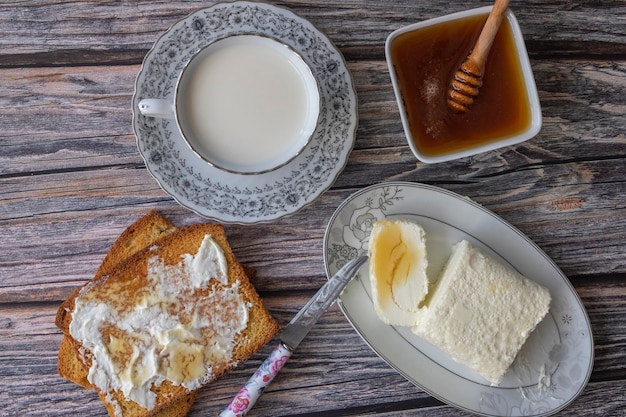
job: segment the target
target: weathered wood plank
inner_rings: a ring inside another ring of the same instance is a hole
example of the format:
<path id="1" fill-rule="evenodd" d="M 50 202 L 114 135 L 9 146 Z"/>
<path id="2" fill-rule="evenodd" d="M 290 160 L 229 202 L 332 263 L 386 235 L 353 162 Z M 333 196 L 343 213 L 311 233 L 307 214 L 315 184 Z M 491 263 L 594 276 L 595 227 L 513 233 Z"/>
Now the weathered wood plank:
<path id="1" fill-rule="evenodd" d="M 0 71 L 0 77 L 3 81 L 4 93 L 0 99 L 0 116 L 3 121 L 2 141 L 0 145 L 0 175 L 29 174 L 48 171 L 71 170 L 84 167 L 95 169 L 103 166 L 137 164 L 143 163 L 137 151 L 131 125 L 131 97 L 138 66 L 105 68 L 85 67 L 66 69 L 13 69 Z"/>
<path id="2" fill-rule="evenodd" d="M 290 361 L 264 395 L 251 415 L 295 415 L 311 409 L 311 404 L 319 413 L 332 413 L 345 408 L 344 415 L 381 411 L 405 411 L 418 414 L 435 406 L 443 414 L 463 415 L 429 396 L 397 374 L 371 351 L 349 325 L 337 306 L 328 311 L 303 342 Z M 3 411 L 9 415 L 57 416 L 66 415 L 107 415 L 95 394 L 80 388 L 58 377 L 56 367 L 56 354 L 62 334 L 52 325 L 57 306 L 53 303 L 29 303 L 20 305 L 0 305 L 0 378 L 6 388 L 0 392 L 0 400 L 5 406 Z M 616 282 L 611 286 L 582 285 L 579 290 L 590 312 L 596 347 L 596 360 L 591 384 L 582 397 L 574 402 L 565 415 L 587 414 L 590 405 L 611 415 L 624 406 L 626 399 L 621 395 L 613 395 L 625 382 L 626 350 L 617 348 L 626 344 L 626 287 L 623 282 Z M 195 409 L 198 414 L 215 415 L 254 371 L 273 347 L 275 340 L 233 372 L 201 391 Z M 279 295 L 262 294 L 269 310 L 283 326 L 306 301 L 312 292 L 303 291 L 292 293 L 286 292 Z M 604 374 L 623 381 L 609 385 L 602 382 Z M 9 399 L 28 394 L 29 402 L 10 401 Z"/>
<path id="3" fill-rule="evenodd" d="M 272 225 L 227 227 L 234 235 L 233 246 L 239 250 L 242 260 L 267 269 L 267 275 L 282 278 L 290 276 L 294 267 L 305 273 L 296 277 L 311 280 L 312 270 L 298 267 L 302 259 L 318 259 L 317 264 L 321 265 L 323 231 L 336 206 L 352 192 L 361 186 L 391 180 L 401 180 L 433 183 L 472 198 L 518 227 L 547 252 L 568 275 L 624 274 L 623 251 L 626 239 L 622 231 L 626 225 L 625 182 L 622 175 L 626 166 L 626 159 L 523 165 L 516 169 L 482 174 L 479 157 L 472 159 L 477 173 L 442 178 L 435 166 L 415 166 L 412 155 L 404 151 L 404 163 L 393 162 L 399 154 L 365 150 L 355 150 L 345 171 L 337 181 L 337 188 L 328 192 L 313 205 Z M 2 189 L 0 213 L 6 245 L 0 256 L 1 288 L 16 297 L 20 287 L 34 296 L 40 292 L 38 285 L 46 284 L 48 297 L 68 292 L 68 284 L 89 278 L 117 235 L 151 206 L 180 213 L 186 223 L 203 220 L 174 204 L 144 169 L 102 169 L 0 179 Z M 303 284 L 295 279 L 281 283 L 287 288 Z M 590 227 L 603 233 L 589 236 Z M 504 152 L 502 160 L 510 153 L 519 156 L 519 152 Z M 24 273 L 31 277 L 26 283 L 23 279 Z M 514 190 L 509 189 L 512 182 L 518 185 Z M 268 256 L 258 250 L 265 247 Z M 52 289 L 59 284 L 59 292 Z M 487 170 L 491 171 L 489 160 Z"/>
<path id="4" fill-rule="evenodd" d="M 593 330 L 596 356 L 591 382 L 584 394 L 558 416 L 592 415 L 622 416 L 626 405 L 626 264 L 622 261 L 626 239 L 626 139 L 625 132 L 626 42 L 626 2 L 565 2 L 528 1 L 511 4 L 524 33 L 542 103 L 544 124 L 540 135 L 524 144 L 444 164 L 427 165 L 417 162 L 406 145 L 384 57 L 384 40 L 391 31 L 409 23 L 491 3 L 475 0 L 466 3 L 358 0 L 322 2 L 300 1 L 278 2 L 309 20 L 328 35 L 346 56 L 358 92 L 360 121 L 355 151 L 331 190 L 297 214 L 265 225 L 227 225 L 227 235 L 240 261 L 257 269 L 255 284 L 281 324 L 285 324 L 325 280 L 321 245 L 326 224 L 336 207 L 356 189 L 388 180 L 426 182 L 466 195 L 509 221 L 536 242 L 568 275 L 588 311 Z M 215 3 L 199 1 L 42 1 L 0 3 L 0 76 L 3 92 L 0 96 L 0 238 L 0 383 L 0 416 L 46 416 L 79 415 L 107 416 L 97 396 L 59 378 L 56 369 L 56 353 L 61 336 L 53 324 L 56 307 L 70 292 L 92 276 L 112 242 L 131 223 L 155 206 L 180 226 L 204 220 L 172 201 L 149 175 L 137 151 L 131 127 L 130 101 L 135 78 L 146 52 L 167 27 L 194 10 Z M 348 415 L 467 416 L 422 392 L 393 371 L 367 347 L 335 306 L 324 316 L 250 415 Z M 220 411 L 273 346 L 269 345 L 231 374 L 202 391 L 191 415 L 212 415 Z"/>
<path id="5" fill-rule="evenodd" d="M 137 151 L 131 125 L 131 98 L 139 66 L 100 67 L 6 69 L 0 71 L 0 78 L 4 81 L 5 93 L 0 99 L 0 116 L 3 121 L 3 139 L 0 145 L 0 175 L 28 175 L 38 172 L 144 164 Z M 491 153 L 446 164 L 446 169 L 455 175 L 466 175 L 480 167 L 479 176 L 502 170 L 503 159 L 507 168 L 543 163 L 558 163 L 564 160 L 626 158 L 626 139 L 623 128 L 623 92 L 626 87 L 626 61 L 607 62 L 582 61 L 539 61 L 533 65 L 543 109 L 543 128 L 538 136 L 525 144 L 511 148 L 511 152 Z M 376 161 L 380 164 L 404 164 L 403 170 L 418 168 L 432 172 L 443 165 L 423 166 L 410 156 L 403 132 L 387 69 L 383 61 L 349 62 L 359 98 L 360 123 L 357 134 L 356 149 L 381 148 L 400 154 L 401 158 L 395 158 L 393 153 Z"/>
<path id="6" fill-rule="evenodd" d="M 0 301 L 58 299 L 92 275 L 109 247 L 122 230 L 153 206 L 175 213 L 178 221 L 185 224 L 204 220 L 175 204 L 143 169 L 111 169 L 16 178 L 0 179 L 2 190 L 0 209 L 5 248 L 0 254 Z M 441 185 L 462 195 L 468 196 L 506 219 L 535 241 L 569 275 L 624 274 L 623 249 L 625 245 L 626 207 L 622 196 L 626 194 L 626 182 L 620 177 L 626 166 L 625 160 L 540 165 L 498 174 L 447 180 Z M 259 286 L 272 289 L 279 278 L 281 289 L 300 288 L 323 278 L 322 241 L 326 223 L 339 203 L 359 187 L 330 190 L 313 205 L 274 224 L 249 226 L 231 225 L 227 227 L 231 242 L 241 260 L 260 269 Z M 361 157 L 371 161 L 373 156 L 355 150 L 353 158 L 337 185 L 358 184 L 363 186 L 392 179 L 438 183 L 436 171 L 431 178 L 418 170 L 393 173 L 393 165 L 357 164 Z M 603 233 L 588 234 L 590 227 Z M 519 184 L 513 193 L 510 188 L 511 183 Z"/>
<path id="7" fill-rule="evenodd" d="M 418 164 L 405 145 L 391 147 L 379 140 L 377 132 L 388 130 L 386 125 L 372 130 L 360 128 L 358 146 L 385 146 L 381 149 L 355 151 L 347 168 L 335 184 L 339 187 L 362 186 L 386 180 L 409 180 L 441 184 L 462 194 L 468 195 L 500 214 L 527 233 L 549 252 L 568 273 L 584 273 L 556 256 L 563 249 L 563 238 L 575 246 L 586 234 L 586 224 L 602 222 L 608 227 L 604 235 L 595 237 L 595 245 L 582 252 L 572 250 L 570 257 L 584 267 L 586 256 L 609 252 L 608 256 L 618 262 L 617 269 L 612 265 L 608 272 L 620 272 L 622 240 L 620 230 L 623 220 L 623 159 L 605 160 L 606 155 L 597 156 L 597 150 L 606 148 L 607 155 L 618 155 L 624 148 L 624 138 L 618 123 L 619 107 L 599 103 L 598 108 L 610 109 L 608 115 L 587 121 L 587 111 L 569 112 L 572 117 L 583 117 L 581 129 L 572 128 L 574 120 L 567 120 L 562 116 L 547 118 L 544 127 L 545 136 L 552 138 L 560 131 L 566 132 L 563 141 L 542 140 L 543 135 L 511 150 L 498 151 L 447 164 L 448 180 L 439 180 L 441 166 Z M 19 217 L 71 211 L 90 210 L 101 206 L 103 197 L 108 199 L 113 207 L 170 201 L 147 174 L 133 171 L 135 167 L 143 168 L 132 138 L 127 135 L 110 139 L 96 138 L 99 146 L 90 138 L 77 137 L 41 147 L 39 139 L 29 140 L 22 136 L 9 137 L 4 143 L 2 157 L 8 162 L 2 165 L 44 174 L 48 171 L 59 171 L 59 174 L 7 178 L 3 183 L 3 203 L 1 211 L 10 220 L 17 212 Z M 122 226 L 121 221 L 113 234 L 105 228 L 91 234 L 97 241 L 85 246 L 83 241 L 73 242 L 80 247 L 60 252 L 52 250 L 51 255 L 72 253 L 84 266 L 84 247 L 102 254 L 107 246 L 99 241 L 99 236 L 108 236 L 111 240 Z M 103 126 L 102 135 L 123 134 L 127 127 L 119 128 L 117 123 L 106 122 L 112 114 L 108 113 L 76 132 Z M 56 230 L 32 229 L 30 236 L 53 236 L 46 244 L 56 248 L 67 243 L 55 241 L 54 236 L 69 237 L 61 228 Z M 618 90 L 623 79 L 613 73 L 595 72 L 587 68 L 588 78 L 617 80 L 614 87 Z M 369 121 L 377 117 L 368 100 L 360 109 L 364 120 Z M 105 171 L 63 174 L 64 169 L 78 170 L 86 166 L 98 168 L 97 161 Z M 508 187 L 511 181 L 520 181 L 524 186 L 511 197 Z M 544 108 L 544 112 L 574 106 L 577 100 L 571 99 L 565 105 Z M 47 268 L 54 274 L 69 274 L 56 264 Z M 29 230 L 11 229 L 11 235 L 17 239 Z M 581 135 L 584 126 L 593 129 L 588 138 Z M 394 109 L 380 115 L 380 120 L 388 120 Z M 66 106 L 67 119 L 72 119 L 73 106 Z M 576 162 L 576 159 L 599 159 L 596 163 Z M 30 123 L 22 125 L 24 130 L 41 128 Z M 9 247 L 28 253 L 28 249 L 16 244 Z M 17 264 L 15 275 L 23 273 L 23 265 Z M 6 251 L 7 264 L 16 256 Z M 37 257 L 29 257 L 29 264 L 36 264 Z M 128 127 L 128 116 L 121 111 L 122 117 Z M 584 143 L 590 147 L 589 151 L 581 153 Z M 42 91 L 32 91 L 24 96 L 34 96 Z M 109 76 L 104 79 L 100 88 L 104 89 Z M 63 88 L 51 88 L 50 91 L 63 92 Z M 604 83 L 596 87 L 597 92 L 608 84 Z M 109 164 L 125 170 L 108 169 Z M 601 178 L 602 184 L 594 184 L 596 177 Z M 125 169 L 131 167 L 130 180 Z M 61 100 L 61 94 L 49 101 Z M 111 187 L 121 187 L 111 194 Z M 57 219 L 43 221 L 57 224 Z M 23 120 L 39 120 L 36 116 Z M 544 146 L 564 149 L 543 149 Z M 33 198 L 37 198 L 37 204 L 30 203 Z M 550 225 L 553 217 L 558 223 Z M 30 251 L 40 252 L 37 246 Z M 553 252 L 547 248 L 555 244 Z M 550 165 L 546 172 L 544 164 Z M 132 77 L 132 71 L 125 71 Z"/>
<path id="8" fill-rule="evenodd" d="M 70 3 L 53 0 L 36 4 L 22 4 L 6 3 L 0 6 L 0 66 L 51 65 L 62 65 L 72 62 L 94 63 L 139 61 L 159 35 L 175 22 L 199 8 L 209 6 L 215 2 L 150 1 L 146 2 L 80 1 Z M 434 2 L 396 1 L 392 4 L 373 0 L 319 2 L 308 1 L 279 2 L 275 4 L 287 7 L 316 25 L 352 57 L 382 55 L 384 40 L 391 31 L 408 24 L 491 3 L 477 0 L 454 3 L 440 1 Z M 623 2 L 578 2 L 559 3 L 529 2 L 512 5 L 528 42 L 542 54 L 556 53 L 596 55 L 600 53 L 625 54 L 626 24 L 615 18 L 610 26 L 606 24 L 607 19 L 624 13 L 626 7 Z M 83 52 L 98 50 L 99 54 Z"/>

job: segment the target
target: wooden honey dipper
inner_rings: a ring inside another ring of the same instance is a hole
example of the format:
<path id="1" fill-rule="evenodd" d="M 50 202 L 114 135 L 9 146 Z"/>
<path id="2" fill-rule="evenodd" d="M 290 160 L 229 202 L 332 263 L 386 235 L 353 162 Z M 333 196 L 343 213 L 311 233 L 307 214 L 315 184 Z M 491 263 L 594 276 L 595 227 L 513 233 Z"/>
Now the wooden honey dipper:
<path id="1" fill-rule="evenodd" d="M 447 103 L 450 108 L 456 112 L 463 113 L 469 110 L 479 92 L 479 89 L 482 85 L 482 78 L 484 73 L 485 63 L 494 40 L 509 4 L 509 0 L 496 0 L 492 9 L 473 49 L 461 66 L 455 73 L 449 85 L 447 97 Z"/>

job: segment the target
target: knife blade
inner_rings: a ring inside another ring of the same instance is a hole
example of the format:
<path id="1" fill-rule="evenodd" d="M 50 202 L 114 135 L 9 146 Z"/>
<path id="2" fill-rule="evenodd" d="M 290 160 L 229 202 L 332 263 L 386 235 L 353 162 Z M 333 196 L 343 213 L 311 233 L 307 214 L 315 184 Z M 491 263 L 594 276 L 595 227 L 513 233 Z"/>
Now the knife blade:
<path id="1" fill-rule="evenodd" d="M 367 260 L 367 256 L 363 255 L 353 259 L 341 268 L 332 278 L 328 280 L 294 317 L 281 333 L 280 338 L 285 345 L 291 350 L 295 350 L 300 343 L 323 314 L 333 303 L 363 264 Z"/>
<path id="2" fill-rule="evenodd" d="M 333 303 L 362 266 L 368 259 L 368 255 L 361 255 L 346 263 L 334 276 L 329 279 L 284 328 L 279 337 L 281 341 L 234 398 L 225 410 L 218 417 L 235 417 L 244 416 L 249 411 L 265 389 L 271 382 L 290 357 L 294 351 L 314 325 Z"/>

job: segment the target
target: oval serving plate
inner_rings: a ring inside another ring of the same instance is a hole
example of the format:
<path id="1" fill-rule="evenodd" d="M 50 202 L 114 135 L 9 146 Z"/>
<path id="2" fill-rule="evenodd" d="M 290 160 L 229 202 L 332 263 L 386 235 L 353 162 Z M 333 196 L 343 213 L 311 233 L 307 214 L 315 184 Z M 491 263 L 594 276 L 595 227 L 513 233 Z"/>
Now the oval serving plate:
<path id="1" fill-rule="evenodd" d="M 346 288 L 339 300 L 340 307 L 354 328 L 376 353 L 403 376 L 433 396 L 455 407 L 484 416 L 547 416 L 564 408 L 580 394 L 589 380 L 593 363 L 593 343 L 588 316 L 580 299 L 567 278 L 547 255 L 527 237 L 507 222 L 468 198 L 436 187 L 416 183 L 392 182 L 372 186 L 355 193 L 340 205 L 330 220 L 324 239 L 324 255 L 327 275 L 331 276 L 346 262 L 358 254 L 366 253 L 371 227 L 376 220 L 387 217 L 401 217 L 420 223 L 426 231 L 429 275 L 436 277 L 450 254 L 452 245 L 464 238 L 504 264 L 548 288 L 552 296 L 550 312 L 530 336 L 500 385 L 496 387 L 469 369 L 455 362 L 446 354 L 416 336 L 407 328 L 386 325 L 378 319 L 372 304 L 367 268 Z"/>
<path id="2" fill-rule="evenodd" d="M 220 3 L 193 13 L 176 23 L 159 38 L 146 56 L 135 83 L 135 92 L 132 99 L 133 127 L 139 151 L 149 171 L 163 189 L 182 205 L 201 215 L 226 223 L 250 224 L 270 221 L 295 212 L 312 202 L 330 187 L 345 165 L 354 144 L 357 124 L 357 99 L 351 75 L 341 54 L 327 37 L 310 23 L 289 11 L 266 3 L 239 1 L 230 3 Z M 302 152 L 289 163 L 273 171 L 256 175 L 235 174 L 208 165 L 188 147 L 178 131 L 174 121 L 143 116 L 138 111 L 138 102 L 144 98 L 160 98 L 173 100 L 177 80 L 185 65 L 199 50 L 225 37 L 244 34 L 255 34 L 271 38 L 290 47 L 299 54 L 312 70 L 320 89 L 320 112 L 318 124 L 311 140 Z"/>

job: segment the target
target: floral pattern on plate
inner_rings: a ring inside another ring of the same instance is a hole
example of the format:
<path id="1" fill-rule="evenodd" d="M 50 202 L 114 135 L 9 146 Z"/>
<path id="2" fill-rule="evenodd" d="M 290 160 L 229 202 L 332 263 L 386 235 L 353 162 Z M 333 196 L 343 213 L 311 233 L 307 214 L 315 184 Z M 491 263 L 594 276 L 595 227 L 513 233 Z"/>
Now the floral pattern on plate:
<path id="1" fill-rule="evenodd" d="M 589 380 L 593 364 L 593 342 L 589 321 L 581 301 L 567 278 L 540 248 L 518 230 L 493 213 L 467 198 L 440 188 L 415 183 L 393 182 L 371 186 L 352 195 L 341 204 L 331 218 L 324 237 L 324 253 L 327 276 L 331 276 L 348 261 L 360 254 L 366 253 L 371 229 L 376 220 L 387 217 L 402 217 L 421 223 L 426 232 L 430 275 L 436 277 L 449 255 L 451 246 L 464 238 L 505 264 L 548 288 L 553 298 L 549 314 L 531 334 L 499 387 L 492 387 L 487 381 L 415 335 L 407 328 L 384 325 L 378 318 L 373 307 L 368 273 L 363 272 L 346 288 L 339 301 L 342 310 L 354 328 L 375 352 L 402 375 L 432 395 L 463 410 L 486 416 L 547 416 L 564 408 L 580 394 Z"/>
<path id="2" fill-rule="evenodd" d="M 357 100 L 351 76 L 341 54 L 326 37 L 310 23 L 287 10 L 266 3 L 244 2 L 219 3 L 209 8 L 198 10 L 172 26 L 155 44 L 146 57 L 137 78 L 133 100 L 133 126 L 139 150 L 149 170 L 163 189 L 184 206 L 201 215 L 228 223 L 253 223 L 270 221 L 295 212 L 313 201 L 330 187 L 344 167 L 355 140 L 357 121 Z M 160 98 L 173 100 L 177 80 L 187 62 L 201 49 L 222 38 L 242 34 L 256 34 L 270 37 L 294 49 L 311 68 L 320 88 L 320 119 L 312 139 L 304 151 L 290 163 L 272 172 L 256 175 L 233 174 L 207 165 L 191 151 L 180 135 L 173 120 L 152 118 L 141 115 L 136 108 L 142 98 Z"/>

